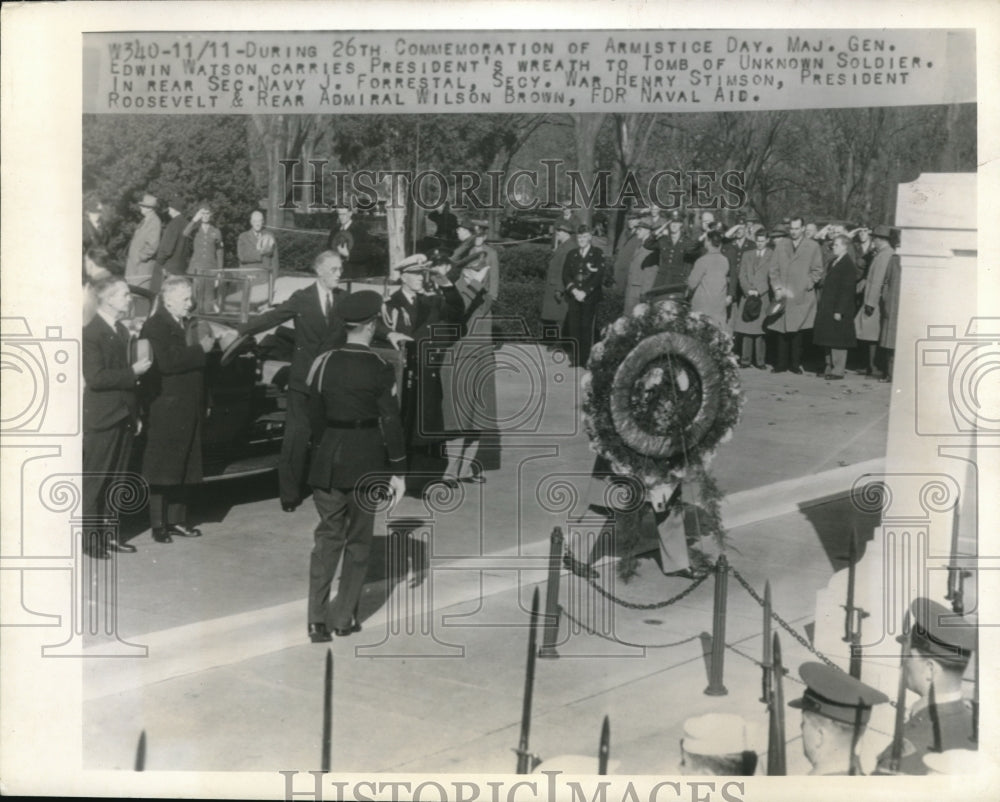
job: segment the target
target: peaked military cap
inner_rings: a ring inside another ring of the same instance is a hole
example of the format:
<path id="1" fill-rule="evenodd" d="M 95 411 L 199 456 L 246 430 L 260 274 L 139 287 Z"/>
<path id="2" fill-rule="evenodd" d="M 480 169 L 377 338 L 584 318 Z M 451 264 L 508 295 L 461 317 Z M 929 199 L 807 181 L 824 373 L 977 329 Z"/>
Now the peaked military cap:
<path id="1" fill-rule="evenodd" d="M 401 273 L 418 272 L 425 270 L 430 266 L 430 263 L 424 254 L 417 253 L 405 258 L 396 265 L 396 269 Z"/>
<path id="2" fill-rule="evenodd" d="M 683 222 L 683 219 L 680 210 L 675 209 L 670 212 L 669 221 Z"/>
<path id="3" fill-rule="evenodd" d="M 555 230 L 560 230 L 572 234 L 574 233 L 573 227 L 570 222 L 563 219 L 560 219 L 554 226 Z"/>
<path id="4" fill-rule="evenodd" d="M 790 702 L 789 706 L 818 714 L 836 721 L 854 725 L 859 708 L 861 725 L 868 724 L 872 706 L 890 701 L 886 695 L 837 668 L 816 662 L 807 662 L 800 667 L 799 674 L 808 687 L 802 697 Z"/>
<path id="5" fill-rule="evenodd" d="M 941 661 L 964 665 L 969 660 L 976 647 L 976 625 L 942 605 L 925 597 L 918 597 L 912 602 L 910 610 L 912 619 L 910 635 L 910 646 Z M 904 635 L 896 639 L 901 642 L 906 639 Z"/>
<path id="6" fill-rule="evenodd" d="M 361 290 L 350 294 L 340 303 L 338 311 L 340 316 L 346 323 L 358 325 L 366 323 L 380 314 L 382 306 L 382 297 L 378 292 L 371 290 Z"/>
<path id="7" fill-rule="evenodd" d="M 468 216 L 466 216 L 459 219 L 457 226 L 459 228 L 464 228 L 471 232 L 472 232 L 478 229 L 483 230 L 488 227 L 488 221 L 486 220 L 473 218 Z"/>

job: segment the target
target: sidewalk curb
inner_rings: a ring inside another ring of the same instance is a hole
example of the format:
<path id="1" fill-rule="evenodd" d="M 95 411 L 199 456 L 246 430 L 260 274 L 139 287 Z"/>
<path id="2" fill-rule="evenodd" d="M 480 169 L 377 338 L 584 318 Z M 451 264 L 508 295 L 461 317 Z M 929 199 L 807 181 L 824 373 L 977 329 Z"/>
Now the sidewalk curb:
<path id="1" fill-rule="evenodd" d="M 305 630 L 305 599 L 130 637 L 129 641 L 148 645 L 149 659 L 102 661 L 99 670 L 85 677 L 83 696 L 86 702 L 214 668 L 222 667 L 293 647 L 309 647 Z M 549 538 L 475 558 L 460 559 L 434 566 L 434 597 L 426 608 L 428 614 L 545 581 L 548 564 Z M 722 500 L 723 526 L 731 530 L 846 497 L 859 477 L 884 470 L 884 457 L 857 464 L 735 493 Z M 408 584 L 403 580 L 374 614 L 363 622 L 366 632 L 413 631 L 414 616 L 399 613 L 414 609 L 400 599 Z M 334 650 L 341 641 L 342 649 L 362 645 L 357 640 L 335 639 L 331 646 Z M 476 571 L 475 582 L 467 574 Z"/>

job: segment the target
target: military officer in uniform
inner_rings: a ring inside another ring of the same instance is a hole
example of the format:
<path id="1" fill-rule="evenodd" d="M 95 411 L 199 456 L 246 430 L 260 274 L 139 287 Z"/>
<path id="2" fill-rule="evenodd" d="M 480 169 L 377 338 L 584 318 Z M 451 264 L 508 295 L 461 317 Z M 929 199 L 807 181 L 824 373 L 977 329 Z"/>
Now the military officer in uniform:
<path id="1" fill-rule="evenodd" d="M 682 296 L 686 290 L 685 284 L 695 259 L 701 252 L 701 242 L 691 239 L 685 234 L 683 220 L 679 210 L 673 210 L 668 221 L 658 226 L 644 242 L 644 248 L 659 252 L 659 267 L 653 285 L 653 291 L 656 292 L 668 287 L 675 287 Z"/>
<path id="2" fill-rule="evenodd" d="M 576 233 L 577 249 L 570 251 L 566 257 L 563 270 L 563 277 L 567 310 L 564 322 L 564 337 L 575 341 L 577 350 L 573 366 L 586 366 L 595 335 L 594 331 L 597 307 L 602 297 L 605 266 L 603 251 L 591 245 L 592 235 L 588 225 L 580 225 Z"/>
<path id="3" fill-rule="evenodd" d="M 452 262 L 438 250 L 432 252 L 433 261 L 423 254 L 415 254 L 405 259 L 396 266 L 402 286 L 390 296 L 385 305 L 386 322 L 391 330 L 411 337 L 413 341 L 406 344 L 406 368 L 401 401 L 402 416 L 407 445 L 414 448 L 425 448 L 444 440 L 444 425 L 442 413 L 442 390 L 439 361 L 436 357 L 435 341 L 442 344 L 457 339 L 464 312 L 462 297 L 447 275 Z"/>
<path id="4" fill-rule="evenodd" d="M 341 302 L 339 312 L 346 328 L 346 344 L 316 357 L 306 380 L 309 387 L 308 408 L 314 443 L 309 478 L 320 520 L 314 532 L 315 543 L 311 554 L 308 611 L 308 632 L 311 642 L 331 641 L 328 625 L 338 637 L 360 631 L 357 610 L 367 570 L 375 519 L 375 500 L 379 494 L 379 486 L 387 479 L 394 504 L 403 496 L 406 455 L 393 367 L 369 348 L 382 312 L 382 298 L 377 292 L 366 290 L 350 294 Z M 337 595 L 331 605 L 328 598 L 335 572 L 343 554 L 343 564 Z"/>
<path id="5" fill-rule="evenodd" d="M 972 709 L 962 694 L 963 676 L 976 647 L 976 626 L 942 605 L 926 598 L 918 597 L 911 606 L 912 629 L 909 635 L 910 653 L 901 668 L 905 675 L 906 687 L 920 696 L 903 727 L 903 750 L 899 767 L 900 773 L 919 775 L 928 773 L 922 759 L 927 752 L 957 749 L 976 750 L 978 745 L 974 739 Z M 879 756 L 877 773 L 890 773 L 891 746 Z"/>
<path id="6" fill-rule="evenodd" d="M 803 751 L 813 768 L 809 775 L 860 775 L 861 771 L 856 752 L 859 741 L 865 731 L 874 705 L 890 701 L 886 695 L 837 668 L 816 662 L 807 662 L 800 667 L 799 673 L 807 687 L 802 697 L 790 702 L 788 706 L 802 710 L 801 730 Z"/>

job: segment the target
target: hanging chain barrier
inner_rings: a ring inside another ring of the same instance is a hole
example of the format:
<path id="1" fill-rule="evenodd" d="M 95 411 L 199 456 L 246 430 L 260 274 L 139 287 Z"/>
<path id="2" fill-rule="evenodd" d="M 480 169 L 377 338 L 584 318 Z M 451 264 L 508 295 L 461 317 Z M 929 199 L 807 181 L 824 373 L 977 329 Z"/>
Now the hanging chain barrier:
<path id="1" fill-rule="evenodd" d="M 751 662 L 760 668 L 764 668 L 763 663 L 759 660 L 732 645 L 727 643 L 726 648 L 741 657 Z M 804 687 L 807 685 L 800 679 L 789 674 L 786 668 L 783 674 L 784 679 L 789 680 Z M 892 733 L 887 733 L 868 724 L 866 729 L 892 738 Z M 898 707 L 896 701 L 890 699 L 888 703 L 894 708 Z"/>
<path id="2" fill-rule="evenodd" d="M 635 610 L 649 610 L 665 608 L 684 599 L 714 574 L 709 572 L 695 578 L 688 587 L 677 594 L 663 601 L 645 604 L 627 601 L 616 596 L 599 584 L 593 578 L 581 577 L 603 597 L 622 607 Z M 569 559 L 573 559 L 571 554 Z"/>
<path id="3" fill-rule="evenodd" d="M 627 609 L 642 610 L 663 609 L 682 600 L 693 592 L 715 573 L 710 571 L 695 578 L 687 588 L 663 601 L 645 604 L 637 603 L 618 598 L 591 578 L 581 577 L 601 595 L 614 603 Z M 811 654 L 830 667 L 839 668 L 836 663 L 812 646 L 805 636 L 772 609 L 771 618 Z M 570 620 L 587 631 L 600 637 L 621 643 L 627 646 L 638 646 L 646 648 L 665 648 L 683 644 L 694 640 L 700 636 L 695 636 L 672 643 L 649 645 L 628 643 L 596 632 L 571 616 L 564 608 L 562 612 Z M 730 565 L 728 569 L 737 581 L 762 609 L 766 603 L 762 597 L 736 568 Z M 761 662 L 726 643 L 728 649 L 762 667 Z M 805 685 L 799 679 L 786 674 L 786 677 L 794 682 Z M 567 548 L 566 552 L 571 562 L 576 560 Z M 890 700 L 890 705 L 895 708 L 897 702 Z"/>
<path id="4" fill-rule="evenodd" d="M 772 609 L 771 618 L 775 621 L 795 639 L 798 643 L 828 666 L 839 668 L 835 663 L 812 646 L 802 634 Z M 762 608 L 765 604 L 764 600 L 735 567 L 730 568 L 737 581 Z"/>

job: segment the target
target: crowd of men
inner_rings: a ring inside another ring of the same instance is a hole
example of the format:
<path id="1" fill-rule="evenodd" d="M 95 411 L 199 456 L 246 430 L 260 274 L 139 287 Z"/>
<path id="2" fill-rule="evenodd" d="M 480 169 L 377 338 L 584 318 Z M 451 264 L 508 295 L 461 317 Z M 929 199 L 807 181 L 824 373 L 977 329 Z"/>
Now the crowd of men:
<path id="1" fill-rule="evenodd" d="M 499 256 L 486 242 L 487 221 L 464 218 L 455 224 L 456 246 L 414 255 L 394 266 L 401 285 L 387 300 L 372 291 L 347 293 L 339 283 L 363 235 L 354 230 L 351 212 L 342 210 L 328 245 L 312 262 L 316 281 L 232 331 L 194 318 L 191 273 L 221 268 L 221 235 L 208 222 L 211 213 L 203 207 L 188 222 L 173 199 L 166 204 L 172 219 L 161 236 L 154 195 L 145 194 L 137 205 L 143 218 L 130 241 L 124 273 L 99 243 L 103 236 L 100 207 L 87 207 L 84 262 L 85 296 L 92 308 L 84 329 L 84 515 L 97 520 L 108 517 L 108 482 L 127 468 L 137 434 L 144 433 L 140 471 L 150 485 L 150 523 L 153 540 L 166 545 L 176 537 L 199 537 L 203 533 L 186 519 L 189 488 L 202 480 L 202 434 L 206 355 L 218 346 L 240 348 L 253 337 L 289 320 L 294 323 L 279 474 L 280 502 L 284 512 L 294 512 L 310 489 L 319 513 L 310 573 L 309 637 L 318 641 L 357 630 L 356 612 L 374 527 L 374 510 L 369 497 L 380 492 L 370 478 L 382 470 L 392 496 L 401 497 L 407 460 L 420 447 L 438 450 L 445 462 L 440 481 L 449 486 L 486 481 L 478 454 L 481 429 L 491 410 L 475 409 L 456 393 L 445 392 L 446 372 L 462 359 L 492 360 L 490 313 L 498 291 Z M 135 339 L 122 325 L 130 310 L 130 284 L 143 284 L 157 289 L 157 298 Z M 109 559 L 111 552 L 136 552 L 135 545 L 103 535 L 85 540 L 84 549 L 94 559 Z M 376 338 L 391 348 L 408 341 L 405 390 L 395 361 L 369 347 Z M 450 359 L 427 365 L 419 343 L 433 339 L 443 348 L 471 347 Z M 163 252 L 191 247 L 186 271 L 155 259 L 154 238 Z M 240 245 L 259 247 L 263 216 L 256 210 Z M 337 602 L 327 611 L 330 582 L 343 555 L 344 567 Z M 487 381 L 476 384 L 476 398 L 489 398 L 493 371 L 486 370 Z M 270 268 L 277 266 L 276 246 L 269 242 Z M 148 265 L 140 273 L 128 272 L 137 259 Z M 216 260 L 214 269 L 201 263 L 211 252 Z M 473 330 L 479 339 L 463 344 L 464 336 Z M 439 323 L 452 333 L 439 333 Z"/>
<path id="2" fill-rule="evenodd" d="M 857 347 L 860 372 L 871 378 L 890 381 L 899 293 L 899 265 L 888 226 L 829 224 L 820 229 L 799 215 L 791 217 L 769 230 L 739 214 L 733 225 L 725 229 L 710 210 L 702 213 L 697 231 L 691 231 L 678 209 L 667 214 L 655 207 L 627 217 L 627 227 L 609 264 L 601 250 L 593 247 L 591 231 L 567 213 L 556 224 L 542 307 L 543 330 L 556 331 L 575 342 L 577 363 L 585 364 L 595 336 L 595 323 L 603 287 L 614 285 L 624 296 L 624 314 L 643 301 L 670 298 L 689 301 L 693 310 L 710 316 L 732 335 L 741 366 L 802 374 L 807 345 L 823 349 L 825 365 L 816 372 L 829 381 L 845 377 L 848 352 Z"/>
<path id="3" fill-rule="evenodd" d="M 347 294 L 339 285 L 354 242 L 349 214 L 312 265 L 317 281 L 240 328 L 243 339 L 293 319 L 295 344 L 290 370 L 286 422 L 279 477 L 282 510 L 294 511 L 309 486 L 319 515 L 310 562 L 307 635 L 315 644 L 359 632 L 358 606 L 368 565 L 378 499 L 399 500 L 413 447 L 430 442 L 445 446 L 444 483 L 485 481 L 477 465 L 477 425 L 448 390 L 444 359 L 432 370 L 410 365 L 418 385 L 409 387 L 401 409 L 399 372 L 371 346 L 379 337 L 394 345 L 406 341 L 456 347 L 477 322 L 486 333 L 500 278 L 497 252 L 486 244 L 486 221 L 457 220 L 458 247 L 410 256 L 394 266 L 401 284 L 388 300 L 370 289 Z M 632 218 L 608 279 L 602 253 L 593 246 L 590 229 L 567 216 L 557 224 L 545 300 L 547 317 L 577 342 L 579 365 L 587 362 L 602 287 L 610 280 L 625 290 L 627 307 L 648 298 L 681 296 L 739 336 L 743 365 L 765 367 L 764 330 L 776 333 L 775 371 L 802 372 L 803 332 L 813 328 L 813 343 L 830 349 L 826 378 L 843 378 L 846 351 L 856 340 L 879 343 L 896 316 L 885 289 L 893 279 L 890 233 L 884 225 L 847 231 L 834 225 L 814 232 L 800 216 L 769 231 L 740 219 L 724 233 L 709 212 L 702 216 L 700 236 L 687 235 L 679 212 L 662 219 L 654 211 Z M 135 343 L 122 323 L 129 313 L 129 287 L 100 246 L 101 221 L 89 219 L 85 273 L 95 308 L 83 331 L 84 515 L 95 520 L 110 517 L 106 490 L 114 474 L 125 471 L 139 426 L 147 427 L 141 471 L 151 486 L 150 521 L 155 542 L 202 535 L 187 519 L 186 489 L 201 480 L 201 429 L 206 355 L 221 341 L 217 331 L 192 319 L 192 286 L 181 267 L 221 265 L 221 238 L 206 207 L 187 220 L 178 201 L 166 204 L 172 220 L 160 232 L 154 196 L 146 194 L 139 205 L 144 217 L 129 246 L 125 275 L 130 283 L 145 275 L 159 296 Z M 901 669 L 907 689 L 921 697 L 901 731 L 902 745 L 879 756 L 878 773 L 926 773 L 928 755 L 976 748 L 975 722 L 963 690 L 964 675 L 976 648 L 975 627 L 928 599 L 915 601 Z M 802 709 L 802 747 L 816 774 L 860 774 L 856 749 L 875 705 L 888 702 L 886 695 L 835 668 L 808 662 L 799 670 L 807 690 L 791 705 Z M 757 756 L 740 725 L 698 719 L 687 724 L 681 750 L 692 773 L 754 774 Z M 85 541 L 86 552 L 95 560 L 136 548 L 114 537 Z M 263 215 L 254 211 L 243 254 L 261 258 Z M 331 584 L 342 561 L 339 591 L 331 603 Z M 273 269 L 278 252 L 264 243 Z"/>

